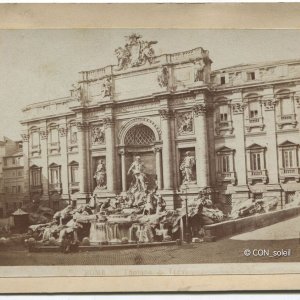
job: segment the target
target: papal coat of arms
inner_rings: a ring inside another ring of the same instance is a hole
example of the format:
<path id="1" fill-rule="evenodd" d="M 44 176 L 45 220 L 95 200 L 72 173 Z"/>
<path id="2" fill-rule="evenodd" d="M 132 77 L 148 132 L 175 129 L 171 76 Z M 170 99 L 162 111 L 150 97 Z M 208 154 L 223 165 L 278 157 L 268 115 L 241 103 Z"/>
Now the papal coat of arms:
<path id="1" fill-rule="evenodd" d="M 135 67 L 143 65 L 147 63 L 152 64 L 154 60 L 155 54 L 154 50 L 152 45 L 157 43 L 157 41 L 145 41 L 141 40 L 142 36 L 134 33 L 126 37 L 127 41 L 124 47 L 125 48 L 119 47 L 115 50 L 115 54 L 118 60 L 118 70 L 126 69 L 129 67 Z"/>

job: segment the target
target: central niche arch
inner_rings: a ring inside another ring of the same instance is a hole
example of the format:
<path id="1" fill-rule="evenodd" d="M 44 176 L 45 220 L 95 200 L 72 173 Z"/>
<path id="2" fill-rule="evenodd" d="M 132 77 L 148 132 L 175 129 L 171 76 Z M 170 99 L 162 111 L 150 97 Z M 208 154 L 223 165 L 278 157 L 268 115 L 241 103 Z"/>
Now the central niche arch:
<path id="1" fill-rule="evenodd" d="M 145 145 L 154 144 L 154 142 L 159 142 L 161 139 L 161 132 L 160 128 L 156 124 L 156 123 L 151 120 L 147 118 L 136 118 L 130 120 L 122 126 L 118 134 L 119 145 L 122 146 L 140 146 Z"/>
<path id="2" fill-rule="evenodd" d="M 153 131 L 147 126 L 143 124 L 139 124 L 130 128 L 127 132 L 124 139 L 124 145 L 129 146 L 145 146 L 154 144 L 155 140 L 155 136 Z"/>

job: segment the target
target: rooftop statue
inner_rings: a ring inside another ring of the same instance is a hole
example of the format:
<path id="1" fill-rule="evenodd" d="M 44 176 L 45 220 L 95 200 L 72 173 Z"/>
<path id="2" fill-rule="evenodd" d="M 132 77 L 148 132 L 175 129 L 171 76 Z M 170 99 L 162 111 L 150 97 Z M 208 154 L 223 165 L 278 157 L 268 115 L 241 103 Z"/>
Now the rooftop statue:
<path id="1" fill-rule="evenodd" d="M 127 41 L 124 47 L 125 48 L 119 47 L 115 50 L 115 54 L 118 60 L 118 70 L 124 70 L 130 67 L 135 67 L 143 65 L 147 63 L 152 64 L 155 56 L 154 48 L 153 50 L 152 45 L 157 43 L 157 41 L 145 41 L 141 40 L 142 36 L 134 33 L 126 37 Z"/>

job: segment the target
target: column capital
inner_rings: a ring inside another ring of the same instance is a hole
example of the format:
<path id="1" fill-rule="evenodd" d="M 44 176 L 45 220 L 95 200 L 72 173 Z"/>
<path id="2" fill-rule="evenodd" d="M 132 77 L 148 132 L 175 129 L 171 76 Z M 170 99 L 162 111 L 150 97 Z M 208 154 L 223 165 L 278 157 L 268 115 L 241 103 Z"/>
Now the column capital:
<path id="1" fill-rule="evenodd" d="M 65 137 L 67 133 L 68 129 L 67 129 L 66 125 L 60 125 L 58 131 L 59 129 L 59 133 L 60 137 Z"/>
<path id="2" fill-rule="evenodd" d="M 169 119 L 174 117 L 174 111 L 169 109 L 160 109 L 159 112 L 161 118 L 165 120 Z"/>
<path id="3" fill-rule="evenodd" d="M 244 110 L 244 106 L 243 103 L 234 103 L 232 104 L 233 110 L 233 114 L 242 114 Z"/>
<path id="4" fill-rule="evenodd" d="M 42 140 L 43 140 L 47 139 L 48 135 L 48 132 L 46 128 L 40 128 L 40 135 Z"/>
<path id="5" fill-rule="evenodd" d="M 103 121 L 105 128 L 107 128 L 112 127 L 114 123 L 114 119 L 111 117 L 107 117 L 103 119 Z"/>
<path id="6" fill-rule="evenodd" d="M 124 149 L 119 149 L 118 153 L 122 156 L 124 156 L 126 154 L 126 150 Z"/>
<path id="7" fill-rule="evenodd" d="M 162 151 L 162 147 L 160 146 L 155 146 L 153 150 L 155 152 L 153 153 L 158 153 Z"/>
<path id="8" fill-rule="evenodd" d="M 196 116 L 204 115 L 208 112 L 208 108 L 206 104 L 204 103 L 202 104 L 197 104 L 193 106 L 193 111 Z"/>
<path id="9" fill-rule="evenodd" d="M 86 121 L 77 121 L 76 124 L 78 131 L 82 131 L 90 129 L 89 128 L 89 123 Z"/>
<path id="10" fill-rule="evenodd" d="M 274 110 L 275 106 L 275 100 L 273 99 L 265 99 L 264 101 L 263 99 L 263 104 L 266 111 Z"/>
<path id="11" fill-rule="evenodd" d="M 29 134 L 25 133 L 21 134 L 21 135 L 23 143 L 24 142 L 28 142 L 29 140 Z"/>

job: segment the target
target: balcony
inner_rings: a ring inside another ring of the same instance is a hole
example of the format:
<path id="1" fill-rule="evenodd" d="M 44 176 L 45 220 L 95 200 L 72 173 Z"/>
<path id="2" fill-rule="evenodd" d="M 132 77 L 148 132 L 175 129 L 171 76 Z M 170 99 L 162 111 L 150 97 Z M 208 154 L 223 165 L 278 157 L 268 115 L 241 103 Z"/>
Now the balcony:
<path id="1" fill-rule="evenodd" d="M 55 154 L 60 152 L 60 144 L 57 142 L 52 142 L 54 143 L 49 143 L 48 148 L 49 154 L 54 154 L 55 152 Z"/>
<path id="2" fill-rule="evenodd" d="M 296 127 L 297 123 L 296 118 L 296 114 L 289 114 L 287 115 L 281 115 L 277 116 L 277 124 L 279 129 L 282 129 L 284 125 L 293 125 L 291 126 Z"/>
<path id="3" fill-rule="evenodd" d="M 236 183 L 236 177 L 235 172 L 227 172 L 219 173 L 218 171 L 217 176 L 217 180 L 218 184 L 221 184 L 225 182 L 229 182 L 233 185 L 237 184 Z"/>
<path id="4" fill-rule="evenodd" d="M 34 156 L 35 154 L 40 155 L 41 153 L 41 149 L 40 145 L 31 145 L 31 151 L 30 149 L 31 156 Z"/>
<path id="5" fill-rule="evenodd" d="M 215 130 L 216 130 L 216 134 L 219 135 L 221 134 L 221 132 L 229 131 L 231 135 L 233 131 L 232 122 L 233 121 L 216 121 L 216 125 Z"/>
<path id="6" fill-rule="evenodd" d="M 252 170 L 248 171 L 248 181 L 251 185 L 252 184 L 256 181 L 260 181 L 265 184 L 267 183 L 268 178 L 267 174 L 267 170 Z"/>
<path id="7" fill-rule="evenodd" d="M 42 194 L 43 190 L 43 189 L 42 185 L 31 185 L 30 188 L 30 192 L 33 193 L 37 193 Z"/>
<path id="8" fill-rule="evenodd" d="M 253 117 L 251 118 L 247 118 L 245 121 L 245 127 L 247 132 L 250 132 L 252 128 L 259 128 L 262 132 L 265 126 L 263 122 L 263 117 Z"/>
<path id="9" fill-rule="evenodd" d="M 79 191 L 79 182 L 71 182 L 69 185 L 69 189 L 72 193 L 73 192 Z"/>
<path id="10" fill-rule="evenodd" d="M 283 183 L 288 179 L 293 179 L 297 181 L 298 183 L 300 180 L 300 169 L 299 167 L 295 167 L 293 168 L 281 168 L 279 172 L 279 174 L 280 182 Z"/>
<path id="11" fill-rule="evenodd" d="M 62 184 L 60 183 L 55 183 L 53 184 L 49 184 L 49 192 L 52 193 L 61 193 L 62 191 Z"/>

